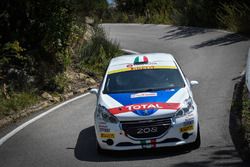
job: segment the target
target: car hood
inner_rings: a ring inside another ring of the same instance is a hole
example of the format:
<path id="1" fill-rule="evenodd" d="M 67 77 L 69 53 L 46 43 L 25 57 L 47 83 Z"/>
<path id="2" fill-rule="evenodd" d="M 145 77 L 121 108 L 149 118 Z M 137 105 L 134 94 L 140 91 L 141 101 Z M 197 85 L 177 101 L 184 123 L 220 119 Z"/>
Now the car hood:
<path id="1" fill-rule="evenodd" d="M 139 120 L 156 118 L 165 117 L 172 117 L 175 113 L 181 106 L 185 99 L 189 98 L 189 94 L 187 88 L 179 88 L 175 89 L 172 89 L 148 92 L 132 93 L 125 93 L 105 94 L 101 94 L 99 100 L 99 104 L 107 108 L 109 112 L 116 116 L 120 121 L 131 120 Z"/>

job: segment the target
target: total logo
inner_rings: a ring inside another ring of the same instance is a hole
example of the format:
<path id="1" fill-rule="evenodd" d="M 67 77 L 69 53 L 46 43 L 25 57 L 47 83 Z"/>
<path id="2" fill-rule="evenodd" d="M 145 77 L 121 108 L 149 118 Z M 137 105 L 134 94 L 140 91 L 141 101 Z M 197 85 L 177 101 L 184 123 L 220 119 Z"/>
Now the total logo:
<path id="1" fill-rule="evenodd" d="M 109 112 L 115 115 L 116 114 L 124 113 L 129 112 L 138 111 L 136 112 L 143 111 L 144 111 L 144 113 L 150 112 L 157 111 L 157 109 L 163 109 L 176 110 L 180 108 L 180 103 L 166 103 L 158 102 L 155 102 L 151 103 L 147 103 L 135 104 L 131 105 L 123 106 L 112 108 L 109 109 Z"/>
<path id="2" fill-rule="evenodd" d="M 157 104 L 140 104 L 136 105 L 124 106 L 129 110 L 127 111 L 141 110 L 156 109 L 161 109 L 164 107 L 162 106 L 161 105 L 156 103 Z"/>

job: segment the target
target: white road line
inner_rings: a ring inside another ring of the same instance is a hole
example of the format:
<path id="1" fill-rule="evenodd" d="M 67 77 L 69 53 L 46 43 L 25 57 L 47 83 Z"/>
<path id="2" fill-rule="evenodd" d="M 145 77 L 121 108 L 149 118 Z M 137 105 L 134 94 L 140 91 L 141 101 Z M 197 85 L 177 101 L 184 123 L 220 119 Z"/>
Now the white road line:
<path id="1" fill-rule="evenodd" d="M 69 100 L 62 103 L 54 107 L 43 113 L 41 113 L 41 114 L 26 122 L 19 126 L 15 129 L 10 132 L 6 135 L 0 139 L 0 146 L 9 139 L 17 133 L 23 129 L 27 126 L 43 117 L 48 114 L 63 106 L 76 100 L 86 96 L 90 94 L 91 93 L 88 93 L 81 95 Z M 134 51 L 126 49 L 121 49 L 122 51 L 132 54 L 139 54 L 139 52 Z"/>
<path id="2" fill-rule="evenodd" d="M 0 139 L 0 146 L 10 138 L 20 131 L 27 126 L 43 117 L 48 114 L 63 106 L 76 100 L 84 97 L 90 94 L 91 93 L 85 93 L 87 94 L 83 94 L 74 98 L 64 102 L 56 106 L 41 114 L 26 122 L 21 125 L 6 135 Z"/>
<path id="3" fill-rule="evenodd" d="M 131 50 L 125 49 L 121 49 L 121 50 L 130 54 L 139 54 L 141 53 Z"/>

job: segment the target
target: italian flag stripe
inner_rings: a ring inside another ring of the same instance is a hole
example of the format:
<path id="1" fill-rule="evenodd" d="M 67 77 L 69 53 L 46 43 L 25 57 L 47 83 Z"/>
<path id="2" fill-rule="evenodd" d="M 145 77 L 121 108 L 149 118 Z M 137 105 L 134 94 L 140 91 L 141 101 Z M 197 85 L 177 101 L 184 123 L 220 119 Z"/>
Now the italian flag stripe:
<path id="1" fill-rule="evenodd" d="M 148 58 L 145 56 L 138 56 L 134 59 L 134 63 L 135 63 L 146 62 L 144 63 L 148 62 Z"/>
<path id="2" fill-rule="evenodd" d="M 156 139 L 151 139 L 151 142 L 152 148 L 156 148 Z"/>
<path id="3" fill-rule="evenodd" d="M 139 61 L 139 57 L 136 57 L 134 61 L 134 63 L 138 63 Z"/>
<path id="4" fill-rule="evenodd" d="M 142 140 L 140 141 L 141 145 L 145 145 L 146 144 L 146 140 Z"/>

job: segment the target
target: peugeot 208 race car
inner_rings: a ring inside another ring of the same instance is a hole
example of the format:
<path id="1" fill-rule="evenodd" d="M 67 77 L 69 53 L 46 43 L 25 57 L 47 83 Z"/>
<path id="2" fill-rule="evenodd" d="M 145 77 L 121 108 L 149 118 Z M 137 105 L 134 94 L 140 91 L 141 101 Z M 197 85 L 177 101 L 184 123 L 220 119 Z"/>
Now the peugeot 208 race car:
<path id="1" fill-rule="evenodd" d="M 174 146 L 188 144 L 194 148 L 198 148 L 200 144 L 200 138 L 197 109 L 197 106 L 193 98 L 191 86 L 199 83 L 195 80 L 190 82 L 186 79 L 179 66 L 171 54 L 155 53 L 153 54 L 129 55 L 113 58 L 108 67 L 102 83 L 99 89 L 92 89 L 91 92 L 97 94 L 97 104 L 94 118 L 95 120 L 95 128 L 98 150 L 125 150 Z"/>

